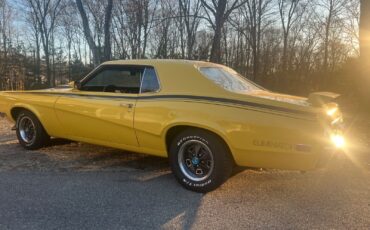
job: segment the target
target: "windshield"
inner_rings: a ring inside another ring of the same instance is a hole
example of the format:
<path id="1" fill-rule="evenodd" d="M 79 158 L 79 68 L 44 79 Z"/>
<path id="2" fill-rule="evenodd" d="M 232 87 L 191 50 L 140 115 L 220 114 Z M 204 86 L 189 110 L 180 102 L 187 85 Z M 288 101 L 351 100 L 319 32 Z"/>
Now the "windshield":
<path id="1" fill-rule="evenodd" d="M 258 90 L 264 90 L 263 88 L 253 83 L 246 79 L 236 72 L 231 69 L 219 67 L 202 67 L 198 70 L 206 77 L 211 80 L 218 85 L 227 90 L 233 92 L 240 93 L 244 93 L 253 91 Z"/>

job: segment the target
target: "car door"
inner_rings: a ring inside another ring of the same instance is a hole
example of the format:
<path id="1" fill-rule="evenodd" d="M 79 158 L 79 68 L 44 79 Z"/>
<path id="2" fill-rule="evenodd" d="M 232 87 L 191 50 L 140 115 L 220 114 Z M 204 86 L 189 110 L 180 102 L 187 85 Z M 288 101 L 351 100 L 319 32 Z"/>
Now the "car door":
<path id="1" fill-rule="evenodd" d="M 91 74 L 81 81 L 81 84 L 78 90 L 76 89 L 69 94 L 63 95 L 59 98 L 55 105 L 56 114 L 65 131 L 70 138 L 93 143 L 112 145 L 134 146 L 138 146 L 137 140 L 133 125 L 134 113 L 137 97 L 140 90 L 141 79 L 145 68 L 141 67 L 131 66 L 103 65 Z"/>
<path id="2" fill-rule="evenodd" d="M 147 67 L 144 74 L 140 94 L 135 109 L 135 131 L 141 148 L 151 154 L 161 156 L 166 156 L 166 151 L 162 137 L 164 125 L 166 124 L 167 119 L 172 119 L 169 109 L 166 105 L 167 101 L 161 99 L 164 95 L 160 93 L 161 89 L 160 79 L 154 67 Z"/>

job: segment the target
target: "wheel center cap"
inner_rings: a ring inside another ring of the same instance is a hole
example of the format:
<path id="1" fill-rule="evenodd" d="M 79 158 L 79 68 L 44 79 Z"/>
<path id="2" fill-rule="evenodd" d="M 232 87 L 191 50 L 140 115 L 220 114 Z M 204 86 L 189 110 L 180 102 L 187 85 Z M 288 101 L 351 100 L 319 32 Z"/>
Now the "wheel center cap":
<path id="1" fill-rule="evenodd" d="M 192 160 L 192 164 L 194 165 L 198 165 L 200 161 L 199 158 L 195 157 L 193 157 Z"/>

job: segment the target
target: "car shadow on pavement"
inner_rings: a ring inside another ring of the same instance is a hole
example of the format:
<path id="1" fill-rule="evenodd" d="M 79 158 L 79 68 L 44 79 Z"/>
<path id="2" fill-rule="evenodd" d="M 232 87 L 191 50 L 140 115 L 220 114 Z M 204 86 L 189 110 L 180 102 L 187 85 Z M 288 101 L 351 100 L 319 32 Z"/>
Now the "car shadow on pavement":
<path id="1" fill-rule="evenodd" d="M 52 138 L 50 141 L 50 142 L 48 146 L 58 146 L 63 145 L 70 144 L 74 142 L 76 142 L 71 140 L 59 138 Z"/>
<path id="2" fill-rule="evenodd" d="M 44 206 L 45 210 L 33 215 L 38 215 L 44 212 L 45 218 L 59 219 L 61 216 L 70 220 L 71 224 L 83 221 L 91 222 L 90 217 L 82 214 L 78 217 L 70 216 L 70 212 L 65 209 L 69 206 L 79 207 L 81 214 L 87 204 L 80 204 L 79 198 L 91 203 L 88 210 L 84 210 L 88 213 L 96 210 L 96 217 L 103 209 L 106 216 L 113 216 L 109 221 L 119 224 L 123 227 L 146 229 L 172 228 L 176 226 L 182 229 L 190 229 L 202 200 L 203 195 L 186 190 L 179 185 L 170 171 L 166 159 L 94 146 L 76 143 L 68 143 L 64 145 L 54 146 L 35 151 L 27 151 L 21 148 L 15 140 L 10 143 L 0 145 L 0 170 L 2 174 L 10 174 L 17 176 L 26 176 L 26 180 L 39 185 L 27 188 L 27 184 L 17 184 L 17 179 L 11 182 L 12 186 L 17 188 L 25 197 L 26 202 L 39 199 L 38 196 L 42 197 L 42 203 L 55 203 L 61 197 L 67 197 L 73 204 L 60 204 L 57 211 Z M 33 194 L 33 190 L 45 190 L 45 194 Z M 4 198 L 12 194 L 6 194 L 7 188 L 3 186 L 2 191 Z M 103 207 L 96 206 L 95 199 L 102 201 Z M 90 148 L 96 149 L 98 153 L 89 155 Z M 22 213 L 16 217 L 8 216 L 7 219 L 17 218 L 22 219 Z M 78 150 L 77 158 L 72 156 L 77 152 L 76 145 L 82 145 Z M 16 200 L 23 199 L 19 197 L 9 197 L 9 199 Z M 64 152 L 51 150 L 54 148 L 63 149 Z M 32 207 L 36 204 L 22 204 L 23 205 Z M 46 178 L 48 182 L 37 182 Z M 100 220 L 100 225 L 108 220 Z M 32 190 L 27 194 L 23 191 Z M 86 226 L 94 229 L 96 226 Z M 47 183 L 49 187 L 43 188 Z M 64 226 L 63 222 L 58 226 Z M 35 216 L 35 220 L 39 218 Z"/>
<path id="3" fill-rule="evenodd" d="M 138 210 L 140 210 L 140 214 L 147 224 L 139 227 L 144 228 L 148 227 L 152 229 L 192 229 L 194 223 L 199 209 L 202 203 L 203 194 L 192 192 L 185 189 L 180 185 L 177 182 L 175 178 L 170 171 L 160 173 L 152 171 L 143 174 L 134 176 L 135 180 L 141 188 L 139 192 L 143 195 L 140 199 L 146 203 L 145 207 L 141 206 L 142 202 L 135 203 L 135 205 L 139 204 Z"/>
<path id="4" fill-rule="evenodd" d="M 71 228 L 79 228 L 78 223 L 88 223 L 87 228 L 101 229 L 116 223 L 112 228 L 162 229 L 185 229 L 196 228 L 205 215 L 211 218 L 218 216 L 231 216 L 236 219 L 253 219 L 257 221 L 273 223 L 277 221 L 288 228 L 296 228 L 298 222 L 310 222 L 315 227 L 327 221 L 340 219 L 345 222 L 350 220 L 347 216 L 348 210 L 355 210 L 356 216 L 361 216 L 365 221 L 370 201 L 368 197 L 369 185 L 370 158 L 368 152 L 368 145 L 362 148 L 364 154 L 349 153 L 353 162 L 348 159 L 333 159 L 330 165 L 324 169 L 304 174 L 292 171 L 252 169 L 248 168 L 236 168 L 231 178 L 220 188 L 205 195 L 186 190 L 177 183 L 169 168 L 167 159 L 60 139 L 52 139 L 50 146 L 36 151 L 26 151 L 19 145 L 14 132 L 3 132 L 0 138 L 0 169 L 1 175 L 0 210 L 10 210 L 17 206 L 37 208 L 39 204 L 55 204 L 58 208 L 40 207 L 39 212 L 26 213 L 18 210 L 3 212 L 0 221 L 7 220 L 21 224 L 31 220 L 38 220 L 46 218 L 62 221 L 49 228 L 63 228 L 64 224 L 63 220 L 69 219 Z M 233 213 L 233 206 L 247 206 L 248 208 Z M 207 222 L 209 228 L 221 228 L 212 222 Z M 327 226 L 339 226 L 334 222 L 330 222 Z M 13 189 L 19 189 L 18 193 L 14 193 Z M 15 212 L 18 216 L 10 216 Z M 10 180 L 6 184 L 3 180 Z M 11 201 L 7 207 L 7 201 Z"/>
<path id="5" fill-rule="evenodd" d="M 307 226 L 318 229 L 333 228 L 350 228 L 369 229 L 361 226 L 368 226 L 370 201 L 369 196 L 370 155 L 367 146 L 362 154 L 349 153 L 352 158 L 347 160 L 345 155 L 338 159 L 333 159 L 327 168 L 303 174 L 292 171 L 237 168 L 230 179 L 218 189 L 205 195 L 189 191 L 180 186 L 170 171 L 167 159 L 59 139 L 53 139 L 51 146 L 35 151 L 26 151 L 18 144 L 14 132 L 0 135 L 0 211 L 0 224 L 8 223 L 16 229 L 25 228 L 25 223 L 42 228 L 99 229 L 190 229 L 199 226 L 210 229 L 237 228 L 253 229 L 266 223 L 272 228 L 298 229 Z M 248 225 L 251 219 L 255 225 Z M 354 157 L 358 161 L 351 161 Z"/>

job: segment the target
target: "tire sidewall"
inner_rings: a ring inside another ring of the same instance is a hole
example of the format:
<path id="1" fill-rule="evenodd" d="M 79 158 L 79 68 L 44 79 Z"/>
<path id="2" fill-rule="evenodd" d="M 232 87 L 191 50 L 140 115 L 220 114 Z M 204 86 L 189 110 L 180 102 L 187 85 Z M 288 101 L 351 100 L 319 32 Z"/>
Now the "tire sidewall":
<path id="1" fill-rule="evenodd" d="M 228 153 L 225 147 L 218 139 L 211 135 L 206 132 L 196 131 L 198 132 L 187 132 L 185 131 L 176 137 L 172 142 L 170 149 L 170 162 L 171 168 L 177 179 L 185 188 L 195 191 L 200 192 L 208 192 L 216 188 L 223 183 L 226 178 L 228 178 L 228 172 L 223 172 L 222 168 L 223 168 L 225 162 L 224 157 Z M 195 181 L 189 178 L 182 172 L 178 162 L 178 156 L 181 146 L 189 140 L 195 140 L 199 141 L 208 146 L 213 156 L 213 170 L 210 176 L 201 181 Z"/>
<path id="2" fill-rule="evenodd" d="M 32 120 L 33 123 L 33 119 L 29 116 L 27 116 L 24 112 L 20 112 L 20 113 L 17 118 L 16 125 L 16 131 L 17 137 L 19 141 L 19 143 L 23 146 L 27 148 L 27 147 L 32 146 L 33 143 L 36 142 L 36 137 L 34 141 L 30 143 L 26 143 L 21 136 L 19 126 L 20 126 L 20 122 L 22 118 L 27 117 Z"/>
<path id="3" fill-rule="evenodd" d="M 24 111 L 23 111 L 19 113 L 19 114 L 16 121 L 16 133 L 19 143 L 25 148 L 31 150 L 41 148 L 46 142 L 48 138 L 48 137 L 41 124 L 34 114 L 30 113 L 32 112 Z M 35 133 L 36 136 L 34 141 L 30 143 L 26 143 L 22 138 L 20 134 L 19 125 L 20 120 L 25 117 L 31 119 L 35 127 L 36 135 Z"/>

